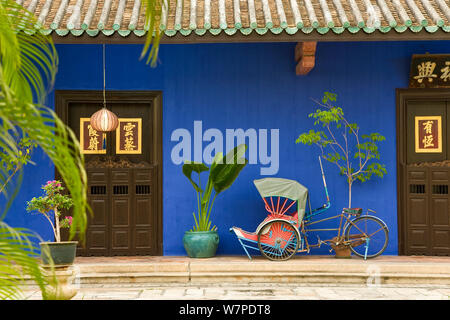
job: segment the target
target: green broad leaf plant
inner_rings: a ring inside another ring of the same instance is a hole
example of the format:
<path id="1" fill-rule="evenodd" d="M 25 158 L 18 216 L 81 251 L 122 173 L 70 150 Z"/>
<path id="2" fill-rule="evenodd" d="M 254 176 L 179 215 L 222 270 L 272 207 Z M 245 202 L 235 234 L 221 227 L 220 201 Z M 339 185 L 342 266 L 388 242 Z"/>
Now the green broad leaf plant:
<path id="1" fill-rule="evenodd" d="M 337 97 L 336 93 L 325 92 L 321 101 L 313 100 L 319 108 L 313 113 L 309 114 L 309 117 L 314 119 L 314 126 L 321 126 L 324 130 L 316 130 L 312 129 L 307 132 L 300 134 L 296 140 L 296 144 L 300 143 L 307 145 L 316 144 L 320 149 L 322 158 L 336 165 L 341 176 L 345 176 L 348 186 L 348 207 L 351 208 L 352 198 L 352 186 L 355 181 L 365 182 L 371 179 L 374 175 L 381 178 L 387 173 L 385 165 L 379 162 L 380 158 L 378 143 L 384 141 L 385 137 L 378 133 L 360 134 L 360 127 L 355 123 L 351 123 L 344 115 L 343 109 L 336 105 Z"/>
<path id="2" fill-rule="evenodd" d="M 231 150 L 224 158 L 222 153 L 217 153 L 214 158 L 210 167 L 202 163 L 197 162 L 185 161 L 182 167 L 183 174 L 186 176 L 194 188 L 197 196 L 197 203 L 198 209 L 197 214 L 193 212 L 195 224 L 191 231 L 216 231 L 217 227 L 212 225 L 210 217 L 213 205 L 216 198 L 219 194 L 229 188 L 234 182 L 243 168 L 247 165 L 248 161 L 244 157 L 247 147 L 244 143 Z M 209 170 L 208 179 L 205 188 L 202 189 L 200 174 Z M 198 183 L 192 179 L 192 172 L 198 173 Z"/>

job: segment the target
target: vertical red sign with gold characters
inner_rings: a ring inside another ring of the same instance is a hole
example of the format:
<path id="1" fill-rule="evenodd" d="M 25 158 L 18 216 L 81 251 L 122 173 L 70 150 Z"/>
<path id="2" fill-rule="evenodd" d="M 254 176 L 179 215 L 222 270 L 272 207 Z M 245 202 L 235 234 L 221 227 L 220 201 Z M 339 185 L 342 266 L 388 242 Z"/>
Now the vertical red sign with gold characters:
<path id="1" fill-rule="evenodd" d="M 90 124 L 90 118 L 80 118 L 80 141 L 81 153 L 86 154 L 106 154 L 106 148 L 104 148 L 104 141 L 106 141 L 106 133 L 94 130 Z"/>
<path id="2" fill-rule="evenodd" d="M 116 154 L 141 154 L 142 150 L 142 118 L 119 118 L 119 124 L 116 130 Z"/>
<path id="3" fill-rule="evenodd" d="M 441 116 L 415 116 L 415 153 L 442 153 L 442 131 Z"/>

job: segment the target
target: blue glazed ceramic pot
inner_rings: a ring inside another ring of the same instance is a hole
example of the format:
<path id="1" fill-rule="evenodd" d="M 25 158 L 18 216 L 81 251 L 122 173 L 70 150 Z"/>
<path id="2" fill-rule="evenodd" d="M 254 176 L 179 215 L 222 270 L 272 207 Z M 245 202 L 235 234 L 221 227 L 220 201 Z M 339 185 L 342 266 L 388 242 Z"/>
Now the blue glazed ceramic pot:
<path id="1" fill-rule="evenodd" d="M 189 257 L 194 258 L 207 258 L 215 256 L 219 241 L 219 237 L 217 231 L 195 231 L 197 232 L 190 231 L 186 231 L 183 240 L 184 247 Z"/>

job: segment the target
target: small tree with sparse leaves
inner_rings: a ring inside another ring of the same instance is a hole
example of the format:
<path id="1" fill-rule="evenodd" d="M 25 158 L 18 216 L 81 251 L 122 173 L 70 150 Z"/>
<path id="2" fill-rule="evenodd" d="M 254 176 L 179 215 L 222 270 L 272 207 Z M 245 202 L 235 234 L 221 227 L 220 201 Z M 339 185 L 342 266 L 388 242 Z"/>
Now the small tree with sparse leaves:
<path id="1" fill-rule="evenodd" d="M 29 201 L 27 203 L 27 211 L 31 212 L 36 211 L 45 216 L 51 225 L 53 230 L 56 242 L 61 242 L 60 228 L 69 228 L 72 223 L 72 216 L 67 216 L 61 219 L 61 210 L 66 209 L 70 209 L 73 205 L 73 200 L 67 195 L 62 194 L 63 189 L 61 181 L 54 180 L 52 181 L 48 181 L 46 185 L 42 186 L 42 187 L 46 195 L 39 197 L 34 197 Z M 52 210 L 54 214 L 54 219 L 49 215 Z"/>
<path id="2" fill-rule="evenodd" d="M 7 187 L 8 184 L 14 176 L 16 174 L 21 170 L 23 166 L 31 162 L 31 156 L 32 150 L 38 145 L 30 139 L 25 136 L 17 140 L 17 154 L 11 155 L 3 151 L 5 150 L 0 148 L 0 166 L 1 170 L 0 179 L 0 193 L 3 193 Z"/>
<path id="3" fill-rule="evenodd" d="M 378 143 L 385 140 L 385 137 L 377 133 L 364 134 L 360 135 L 360 127 L 355 123 L 351 123 L 345 118 L 342 108 L 334 105 L 338 95 L 329 92 L 325 92 L 321 102 L 313 100 L 319 107 L 314 113 L 309 114 L 309 117 L 315 119 L 314 125 L 320 125 L 325 129 L 320 131 L 316 131 L 312 129 L 307 133 L 303 133 L 297 138 L 296 143 L 300 143 L 308 145 L 316 144 L 320 149 L 322 158 L 336 165 L 339 169 L 340 175 L 345 176 L 348 184 L 348 207 L 351 208 L 352 196 L 352 186 L 354 182 L 358 180 L 364 182 L 370 179 L 374 175 L 382 178 L 387 172 L 384 164 L 377 162 L 380 158 L 378 147 Z"/>

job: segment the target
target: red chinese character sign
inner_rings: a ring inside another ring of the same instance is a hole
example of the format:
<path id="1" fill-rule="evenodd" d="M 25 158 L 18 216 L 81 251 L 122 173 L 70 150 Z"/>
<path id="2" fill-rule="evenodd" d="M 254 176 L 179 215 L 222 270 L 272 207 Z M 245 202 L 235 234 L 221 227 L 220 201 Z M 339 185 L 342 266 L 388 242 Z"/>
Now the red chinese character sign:
<path id="1" fill-rule="evenodd" d="M 440 54 L 436 55 L 424 54 L 426 55 L 413 55 L 411 61 L 411 65 L 409 87 L 414 88 L 427 88 L 450 87 L 450 55 L 444 55 Z"/>
<path id="2" fill-rule="evenodd" d="M 442 131 L 441 116 L 415 116 L 415 153 L 442 153 Z"/>
<path id="3" fill-rule="evenodd" d="M 142 118 L 119 118 L 119 124 L 116 130 L 116 154 L 142 154 Z"/>
<path id="4" fill-rule="evenodd" d="M 86 154 L 106 154 L 106 133 L 98 131 L 93 129 L 90 123 L 90 118 L 80 118 L 80 141 L 81 153 Z"/>

